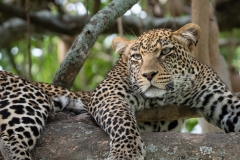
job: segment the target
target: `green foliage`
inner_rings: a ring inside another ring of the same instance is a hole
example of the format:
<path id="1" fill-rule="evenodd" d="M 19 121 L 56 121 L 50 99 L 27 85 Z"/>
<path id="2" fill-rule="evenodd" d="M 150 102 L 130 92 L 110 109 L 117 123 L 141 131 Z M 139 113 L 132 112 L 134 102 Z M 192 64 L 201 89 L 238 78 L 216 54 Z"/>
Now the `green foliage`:
<path id="1" fill-rule="evenodd" d="M 221 53 L 227 61 L 228 65 L 229 66 L 233 66 L 238 70 L 240 70 L 240 47 L 236 42 L 238 41 L 238 37 L 240 37 L 240 29 L 234 29 L 231 31 L 220 32 L 220 38 L 230 42 L 231 43 L 221 46 L 220 47 L 220 51 Z"/>
<path id="2" fill-rule="evenodd" d="M 112 68 L 118 57 L 117 53 L 114 53 L 109 44 L 111 41 L 111 37 L 110 39 L 108 38 L 112 36 L 101 35 L 98 39 L 91 51 L 89 56 L 85 63 L 83 68 L 81 70 L 74 83 L 74 88 L 78 88 L 82 90 L 92 90 L 96 88 L 97 84 L 101 82 L 105 77 L 108 71 Z"/>
<path id="3" fill-rule="evenodd" d="M 118 56 L 111 48 L 111 39 L 116 35 L 101 35 L 98 39 L 91 51 L 89 56 L 79 74 L 75 80 L 73 87 L 74 90 L 94 90 L 99 82 L 103 80 L 108 71 L 112 68 L 118 57 Z M 40 39 L 35 37 L 31 38 L 32 70 L 33 80 L 37 81 L 50 83 L 58 68 L 60 63 L 58 60 L 58 49 L 59 37 L 55 36 L 44 36 Z M 3 69 L 14 73 L 19 74 L 23 77 L 28 77 L 28 60 L 27 51 L 28 53 L 27 43 L 26 39 L 22 39 L 24 40 L 13 43 L 9 49 L 4 49 L 0 50 L 1 55 L 0 60 L 0 65 Z M 12 59 L 16 66 L 16 69 L 10 59 L 11 55 L 14 58 Z"/>
<path id="4" fill-rule="evenodd" d="M 52 78 L 56 71 L 58 67 L 59 63 L 56 61 L 57 57 L 57 46 L 58 38 L 55 36 L 45 36 L 41 39 L 37 39 L 33 38 L 31 40 L 31 52 L 32 68 L 33 80 L 35 81 L 39 81 L 46 82 L 50 83 Z M 0 63 L 3 69 L 20 75 L 27 78 L 28 72 L 27 67 L 28 69 L 28 57 L 27 53 L 28 53 L 27 43 L 26 39 L 22 39 L 22 40 L 14 43 L 10 45 L 10 47 L 8 50 L 4 49 L 0 51 L 2 54 L 2 58 L 0 61 Z M 10 57 L 13 57 L 12 62 L 10 58 Z M 15 65 L 16 67 L 13 66 Z"/>
<path id="5" fill-rule="evenodd" d="M 196 118 L 190 118 L 192 119 L 188 119 L 185 124 L 185 128 L 187 132 L 191 132 L 193 129 L 198 123 L 198 119 Z"/>

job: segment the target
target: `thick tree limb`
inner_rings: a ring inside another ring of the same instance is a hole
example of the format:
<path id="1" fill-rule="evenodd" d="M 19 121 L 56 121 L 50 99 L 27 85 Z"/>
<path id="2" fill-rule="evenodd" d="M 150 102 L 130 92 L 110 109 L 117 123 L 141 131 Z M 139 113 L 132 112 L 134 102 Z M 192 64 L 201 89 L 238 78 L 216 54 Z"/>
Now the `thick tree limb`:
<path id="1" fill-rule="evenodd" d="M 63 14 L 65 15 L 53 15 L 51 12 L 47 11 L 39 11 L 42 12 L 46 12 L 46 16 L 51 14 L 51 18 L 46 17 L 41 19 L 41 15 L 38 15 L 39 12 L 34 13 L 32 12 L 30 16 L 31 20 L 31 22 L 39 27 L 43 27 L 48 30 L 50 30 L 54 32 L 71 35 L 76 34 L 78 34 L 80 30 L 86 23 L 89 19 L 91 17 L 86 17 L 86 21 L 84 17 L 85 16 L 75 16 L 76 19 L 83 17 L 81 23 L 76 22 L 72 21 L 68 21 L 68 19 L 69 15 Z M 216 10 L 216 14 L 218 19 L 220 30 L 229 30 L 240 26 L 240 22 L 237 18 L 233 18 L 229 20 L 229 18 L 233 17 L 239 13 L 238 9 L 240 5 L 240 2 L 235 0 L 218 0 L 214 2 L 213 2 Z M 13 17 L 20 17 L 23 19 L 25 19 L 24 13 L 24 9 L 16 6 L 10 3 L 6 3 L 0 2 L 0 12 L 4 14 L 5 15 Z M 116 28 L 115 31 L 110 33 L 117 33 Z M 127 27 L 124 31 L 128 31 Z M 140 23 L 137 23 L 134 25 L 138 24 Z M 164 24 L 163 26 L 160 27 L 164 27 Z M 172 27 L 171 25 L 170 28 Z"/>
<path id="2" fill-rule="evenodd" d="M 78 34 L 89 20 L 91 16 L 75 16 L 66 14 L 62 15 L 56 15 L 47 10 L 41 10 L 43 11 L 33 12 L 29 14 L 31 22 L 33 28 L 33 32 L 46 32 L 46 31 L 55 33 L 59 34 L 74 35 Z M 12 5 L 5 3 L 0 2 L 0 12 L 4 14 L 15 18 L 10 19 L 1 25 L 0 30 L 0 34 L 4 34 L 3 38 L 7 33 L 9 36 L 0 40 L 0 47 L 4 46 L 5 44 L 9 44 L 14 37 L 23 37 L 26 32 L 26 18 L 24 9 L 17 6 Z M 182 26 L 191 21 L 189 16 L 177 18 L 160 18 L 148 17 L 144 20 L 138 17 L 132 15 L 132 16 L 122 16 L 123 25 L 123 29 L 125 34 L 130 34 L 139 35 L 139 28 L 138 24 L 142 24 L 141 28 L 145 31 L 154 28 L 172 28 L 172 24 L 176 24 L 178 28 L 182 27 Z M 111 26 L 103 31 L 103 33 L 118 33 L 117 27 L 117 23 L 114 19 Z"/>
<path id="3" fill-rule="evenodd" d="M 61 34 L 72 35 L 78 34 L 89 20 L 91 16 L 74 16 L 66 14 L 62 15 L 56 15 L 46 10 L 41 10 L 43 11 L 33 12 L 29 13 L 31 24 L 39 28 L 40 27 L 48 31 Z M 138 24 L 143 23 L 142 25 L 144 31 L 154 28 L 172 28 L 173 24 L 176 24 L 177 28 L 179 28 L 186 24 L 190 22 L 190 16 L 181 17 L 177 18 L 161 18 L 147 17 L 146 19 L 142 19 L 138 17 L 134 16 L 123 16 L 123 22 L 124 26 L 123 27 L 126 34 L 132 34 L 139 35 L 139 28 Z M 25 12 L 23 8 L 5 3 L 0 2 L 0 12 L 9 16 L 16 17 L 26 20 Z M 117 27 L 117 23 L 114 18 L 110 25 L 112 25 L 111 27 L 106 29 L 104 33 L 118 33 Z"/>
<path id="4" fill-rule="evenodd" d="M 167 105 L 165 106 L 161 106 L 157 108 L 145 109 L 137 112 L 136 115 L 137 120 L 140 122 L 156 121 L 167 120 L 185 119 L 192 118 L 197 118 L 202 117 L 195 108 L 190 108 L 186 106 Z M 239 98 L 240 98 L 240 92 L 236 92 L 238 93 L 235 93 L 233 94 Z"/>
<path id="5" fill-rule="evenodd" d="M 44 10 L 36 12 L 29 14 L 31 22 L 32 29 L 32 33 L 43 33 L 47 34 L 51 33 L 58 34 L 74 35 L 79 34 L 85 25 L 89 20 L 91 16 L 74 16 L 66 14 L 62 15 L 58 15 L 52 14 L 50 11 Z M 27 33 L 27 29 L 26 18 L 24 9 L 8 4 L 0 2 L 0 12 L 9 16 L 15 17 L 4 22 L 0 27 L 0 33 L 1 37 L 5 37 L 0 39 L 0 46 L 1 48 L 15 40 L 22 39 L 20 38 L 25 38 L 25 34 Z M 189 16 L 177 18 L 160 18 L 148 17 L 144 19 L 144 20 L 138 17 L 132 15 L 132 16 L 122 16 L 123 28 L 124 33 L 129 35 L 133 34 L 139 36 L 139 28 L 138 24 L 142 24 L 141 28 L 145 31 L 154 28 L 172 28 L 173 24 L 176 24 L 178 28 L 182 27 L 182 26 L 191 21 Z M 113 33 L 118 33 L 117 25 L 117 21 L 113 20 L 110 25 L 112 27 L 107 28 L 101 32 L 106 34 Z"/>
<path id="6" fill-rule="evenodd" d="M 196 109 L 185 106 L 167 105 L 169 106 L 162 106 L 157 108 L 145 109 L 136 113 L 136 118 L 138 122 L 146 122 L 152 121 L 171 120 L 182 119 L 197 118 L 202 117 L 197 111 Z"/>
<path id="7" fill-rule="evenodd" d="M 93 16 L 86 26 L 84 27 L 82 32 L 77 38 L 70 49 L 69 50 L 65 58 L 61 64 L 58 70 L 53 79 L 53 83 L 56 85 L 68 88 L 70 88 L 75 78 L 85 61 L 89 53 L 89 51 L 94 44 L 98 37 L 101 33 L 103 31 L 111 24 L 120 16 L 122 15 L 135 4 L 139 1 L 137 0 L 123 0 L 119 1 L 117 0 L 113 0 L 103 9 Z"/>
<path id="8" fill-rule="evenodd" d="M 103 159 L 107 158 L 109 151 L 109 137 L 103 130 L 84 119 L 78 118 L 78 116 L 65 118 L 59 114 L 54 116 L 57 118 L 62 117 L 61 120 L 51 119 L 55 122 L 50 122 L 46 127 L 32 154 L 34 159 L 38 160 L 39 159 L 74 160 L 95 159 Z M 223 133 L 199 134 L 175 133 L 166 132 L 162 133 L 152 132 L 154 133 L 140 133 L 146 146 L 146 155 L 145 160 L 154 160 L 158 159 L 167 160 L 199 160 L 203 159 L 205 160 L 209 159 L 216 160 L 238 160 L 240 156 L 239 148 L 240 140 L 240 134 L 234 133 L 227 134 Z"/>
<path id="9" fill-rule="evenodd" d="M 59 20 L 58 16 L 54 15 L 47 11 L 40 11 L 36 13 L 42 20 L 47 22 L 41 23 L 45 25 L 40 26 L 36 23 L 32 22 L 31 24 L 32 28 L 32 32 L 37 34 L 41 33 L 48 34 L 58 34 L 75 35 L 79 33 L 90 18 L 85 16 L 78 16 L 62 15 L 63 19 Z M 138 24 L 142 21 L 142 26 L 141 26 L 144 31 L 154 28 L 172 28 L 172 24 L 176 23 L 177 27 L 180 28 L 191 20 L 189 16 L 177 18 L 160 18 L 148 17 L 143 20 L 135 16 L 123 16 L 122 18 L 123 28 L 124 34 L 132 35 L 133 34 L 137 36 L 139 35 L 139 28 Z M 3 23 L 0 27 L 0 33 L 1 37 L 5 37 L 0 39 L 0 46 L 1 48 L 11 43 L 12 41 L 20 39 L 25 38 L 25 34 L 27 33 L 27 25 L 25 20 L 18 18 L 12 18 Z M 118 33 L 116 20 L 111 26 L 102 32 L 106 34 Z M 55 23 L 55 26 L 51 23 L 57 22 L 55 21 L 60 21 L 57 23 Z M 72 23 L 73 25 L 67 25 Z M 53 25 L 54 27 L 48 27 Z M 74 25 L 75 27 L 70 27 Z"/>
<path id="10" fill-rule="evenodd" d="M 77 25 L 76 21 L 75 23 L 70 23 L 67 21 L 65 21 L 65 19 L 69 19 L 68 15 L 61 16 L 57 15 L 53 15 L 51 12 L 44 10 L 43 11 L 35 12 L 36 13 L 33 12 L 29 13 L 29 17 L 32 24 L 33 23 L 35 26 L 42 27 L 50 31 L 65 34 L 70 34 L 75 32 L 75 33 L 80 31 L 80 27 L 82 28 L 84 25 L 83 21 L 84 22 L 82 18 L 84 17 L 85 21 L 87 19 L 86 16 L 78 17 L 78 21 L 82 19 L 81 23 L 79 23 L 83 26 Z M 1 12 L 9 16 L 21 18 L 21 19 L 26 20 L 25 10 L 23 8 L 5 3 L 0 2 L 0 12 Z M 73 16 L 70 17 L 74 18 Z"/>

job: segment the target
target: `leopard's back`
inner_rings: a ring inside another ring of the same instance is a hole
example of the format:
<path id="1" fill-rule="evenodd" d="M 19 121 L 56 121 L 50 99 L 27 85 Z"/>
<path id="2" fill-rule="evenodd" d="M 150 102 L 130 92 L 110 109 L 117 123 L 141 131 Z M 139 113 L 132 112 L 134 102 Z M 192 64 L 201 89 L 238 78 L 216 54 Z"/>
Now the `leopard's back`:
<path id="1" fill-rule="evenodd" d="M 32 158 L 30 152 L 35 145 L 38 138 L 39 138 L 48 117 L 52 112 L 60 111 L 65 108 L 68 107 L 80 113 L 87 110 L 84 104 L 88 101 L 89 95 L 88 93 L 74 93 L 60 87 L 56 87 L 52 85 L 43 83 L 31 82 L 25 79 L 19 77 L 11 73 L 4 71 L 0 71 L 0 98 L 1 96 L 0 103 L 0 149 L 5 159 L 9 159 L 13 160 L 18 159 L 22 159 L 27 160 Z M 84 103 L 81 98 L 86 98 Z"/>

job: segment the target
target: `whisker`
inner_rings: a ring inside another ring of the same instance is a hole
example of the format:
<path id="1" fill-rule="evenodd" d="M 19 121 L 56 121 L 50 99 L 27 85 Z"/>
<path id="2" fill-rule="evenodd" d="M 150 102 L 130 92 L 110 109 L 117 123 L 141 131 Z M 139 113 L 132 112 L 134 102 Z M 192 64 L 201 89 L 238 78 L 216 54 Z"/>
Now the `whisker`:
<path id="1" fill-rule="evenodd" d="M 130 28 L 124 23 L 123 23 L 126 28 L 136 37 L 138 36 L 134 33 L 134 32 L 132 28 Z M 126 32 L 124 31 L 124 33 L 128 33 Z M 126 35 L 131 36 L 129 34 Z"/>

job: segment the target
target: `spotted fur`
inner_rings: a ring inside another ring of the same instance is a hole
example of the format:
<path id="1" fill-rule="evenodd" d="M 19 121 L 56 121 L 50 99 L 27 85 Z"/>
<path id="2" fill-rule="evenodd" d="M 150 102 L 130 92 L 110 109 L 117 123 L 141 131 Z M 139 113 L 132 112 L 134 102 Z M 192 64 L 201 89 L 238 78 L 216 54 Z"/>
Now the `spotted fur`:
<path id="1" fill-rule="evenodd" d="M 80 93 L 74 93 L 60 87 L 54 87 L 53 85 L 41 83 L 31 82 L 5 71 L 0 71 L 0 98 L 0 149 L 3 155 L 6 160 L 30 160 L 31 158 L 30 151 L 34 146 L 42 131 L 49 114 L 55 112 L 60 111 L 67 107 L 68 108 L 73 110 L 78 113 L 83 111 L 87 111 L 86 106 L 82 103 L 84 99 L 88 99 L 89 94 L 84 92 Z"/>
<path id="2" fill-rule="evenodd" d="M 178 105 L 185 105 L 195 108 L 211 123 L 221 128 L 226 132 L 240 132 L 240 100 L 232 94 L 226 86 L 212 69 L 193 58 L 193 49 L 197 42 L 200 36 L 200 28 L 195 24 L 188 24 L 174 32 L 166 29 L 161 29 L 151 30 L 141 35 L 135 40 L 128 40 L 118 37 L 113 40 L 113 47 L 121 56 L 114 67 L 108 74 L 106 78 L 96 89 L 91 97 L 89 107 L 89 111 L 97 122 L 110 137 L 111 141 L 110 148 L 109 160 L 133 160 L 143 160 L 145 155 L 144 144 L 139 133 L 139 129 L 144 129 L 148 128 L 152 131 L 175 131 L 180 129 L 183 120 L 177 120 L 170 122 L 163 121 L 161 122 L 147 122 L 137 124 L 135 117 L 135 111 L 147 108 L 169 104 Z"/>
<path id="3" fill-rule="evenodd" d="M 180 131 L 184 120 L 136 123 L 135 112 L 147 108 L 155 107 L 168 104 L 183 105 L 196 108 L 208 121 L 224 130 L 226 132 L 240 132 L 240 100 L 232 94 L 212 69 L 198 61 L 192 57 L 194 47 L 200 35 L 200 28 L 194 24 L 189 24 L 174 32 L 170 30 L 162 29 L 152 30 L 143 34 L 135 40 L 128 40 L 121 38 L 115 38 L 113 41 L 113 48 L 121 55 L 114 67 L 107 75 L 106 79 L 100 83 L 93 93 L 74 93 L 62 88 L 43 83 L 31 82 L 4 71 L 0 71 L 0 87 L 1 93 L 0 106 L 0 149 L 5 159 L 10 160 L 26 160 L 31 159 L 30 151 L 34 146 L 43 129 L 46 120 L 51 112 L 60 111 L 66 107 L 79 113 L 86 110 L 86 104 L 90 113 L 103 130 L 110 136 L 110 152 L 108 158 L 110 160 L 143 160 L 145 155 L 144 145 L 139 132 L 142 131 Z"/>
<path id="4" fill-rule="evenodd" d="M 193 48 L 200 36 L 200 28 L 195 24 L 187 24 L 176 32 L 172 32 L 168 30 L 152 30 L 139 37 L 133 44 L 129 52 L 127 53 L 121 53 L 128 57 L 128 67 L 130 71 L 131 83 L 136 85 L 139 87 L 139 91 L 144 97 L 153 98 L 157 98 L 157 104 L 162 105 L 170 104 L 181 105 L 185 105 L 197 109 L 199 113 L 203 115 L 206 120 L 222 129 L 226 132 L 240 132 L 240 100 L 230 92 L 228 88 L 211 68 L 192 57 L 192 52 Z"/>

